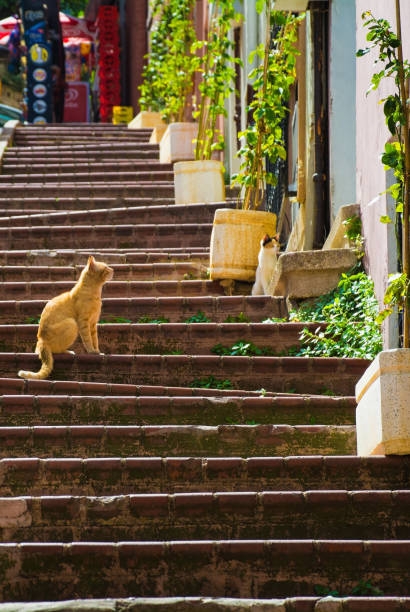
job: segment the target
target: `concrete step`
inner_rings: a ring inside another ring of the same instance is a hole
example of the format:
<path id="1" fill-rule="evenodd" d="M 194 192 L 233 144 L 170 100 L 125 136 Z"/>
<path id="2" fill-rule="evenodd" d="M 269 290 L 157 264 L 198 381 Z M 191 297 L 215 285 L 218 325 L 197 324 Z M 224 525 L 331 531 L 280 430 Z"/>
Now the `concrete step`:
<path id="1" fill-rule="evenodd" d="M 354 424 L 356 403 L 353 397 L 292 396 L 254 397 L 232 396 L 228 397 L 150 396 L 81 396 L 59 395 L 2 395 L 0 399 L 0 426 L 67 425 L 105 424 L 116 425 L 172 425 L 179 424 L 183 425 L 256 424 L 281 424 L 286 423 L 290 425 L 315 424 L 325 424 L 344 425 Z"/>
<path id="2" fill-rule="evenodd" d="M 221 425 L 217 426 L 189 425 L 146 425 L 142 426 L 130 425 L 115 426 L 111 425 L 74 425 L 33 426 L 0 427 L 0 457 L 6 458 L 15 455 L 22 457 L 107 457 L 114 456 L 127 457 L 137 455 L 141 457 L 154 457 L 162 455 L 179 457 L 183 456 L 210 457 L 245 456 L 250 457 L 292 455 L 350 455 L 356 451 L 356 436 L 355 427 L 351 425 L 317 425 L 313 426 L 299 425 Z"/>
<path id="3" fill-rule="evenodd" d="M 4 174 L 18 174 L 22 173 L 35 174 L 43 174 L 47 177 L 47 173 L 73 174 L 77 172 L 85 172 L 89 173 L 110 171 L 114 170 L 112 162 L 90 162 L 86 160 L 79 161 L 74 158 L 63 161 L 50 162 L 49 160 L 45 160 L 41 163 L 35 163 L 29 164 L 24 160 L 17 160 L 14 162 L 5 160 L 1 163 Z M 171 172 L 173 169 L 173 164 L 167 164 L 157 161 L 141 160 L 143 161 L 123 160 L 115 162 L 115 169 L 128 172 L 137 172 L 143 170 L 151 172 L 156 171 Z"/>
<path id="4" fill-rule="evenodd" d="M 76 250 L 63 249 L 51 250 L 18 250 L 0 251 L 0 265 L 11 266 L 59 266 L 84 265 L 90 253 L 100 260 L 109 257 L 110 264 L 118 263 L 129 264 L 167 263 L 171 262 L 182 263 L 197 262 L 207 266 L 209 259 L 209 250 L 204 248 L 193 248 L 189 250 L 178 248 L 169 250 L 155 249 L 148 251 L 141 249 L 103 249 L 97 250 L 89 248 Z"/>
<path id="5" fill-rule="evenodd" d="M 205 383 L 212 387 L 247 389 L 254 391 L 261 389 L 276 392 L 345 395 L 354 395 L 356 383 L 369 365 L 369 361 L 364 359 L 314 358 L 290 357 L 224 357 L 204 355 L 130 355 L 60 354 L 55 356 L 54 370 L 49 378 L 53 380 L 77 380 L 97 382 L 184 387 L 190 386 L 199 387 Z M 15 377 L 19 370 L 38 371 L 40 366 L 39 358 L 34 354 L 10 353 L 0 353 L 0 374 L 4 377 Z"/>
<path id="6" fill-rule="evenodd" d="M 91 149 L 83 147 L 72 148 L 67 150 L 61 151 L 55 149 L 49 150 L 45 148 L 33 151 L 33 147 L 29 148 L 22 147 L 18 150 L 11 148 L 7 149 L 4 154 L 3 160 L 8 162 L 15 163 L 26 161 L 29 165 L 34 164 L 38 164 L 40 160 L 44 160 L 45 164 L 51 163 L 80 162 L 94 161 L 98 162 L 109 161 L 116 164 L 118 160 L 123 161 L 128 160 L 139 161 L 146 160 L 150 162 L 159 162 L 159 149 L 153 148 L 156 145 L 150 145 L 148 149 L 147 145 L 137 144 L 132 149 L 126 148 L 122 149 L 120 153 L 111 149 L 111 146 L 104 148 L 93 146 Z"/>
<path id="7" fill-rule="evenodd" d="M 38 197 L 52 197 L 56 198 L 69 197 L 81 198 L 82 197 L 153 197 L 161 197 L 172 198 L 174 195 L 174 182 L 153 183 L 149 182 L 131 183 L 114 182 L 100 183 L 89 183 L 85 182 L 79 183 L 33 183 L 29 182 L 16 184 L 4 183 L 0 183 L 0 198 L 6 198 L 27 197 L 28 194 L 31 198 Z"/>
<path id="8" fill-rule="evenodd" d="M 174 205 L 174 197 L 160 197 L 156 198 L 140 197 L 130 197 L 116 196 L 108 197 L 93 194 L 83 197 L 55 197 L 51 196 L 45 197 L 32 197 L 14 198 L 0 197 L 0 209 L 7 211 L 5 215 L 16 215 L 20 213 L 29 214 L 29 210 L 38 214 L 47 214 L 48 211 L 65 213 L 72 210 L 84 212 L 90 210 L 106 208 L 108 209 L 118 207 L 133 207 L 161 206 Z"/>
<path id="9" fill-rule="evenodd" d="M 105 319 L 103 314 L 101 319 L 103 323 L 98 326 L 99 345 L 102 352 L 118 354 L 168 354 L 172 353 L 205 355 L 214 353 L 221 347 L 230 348 L 239 342 L 252 344 L 269 355 L 286 355 L 300 345 L 300 333 L 305 327 L 313 332 L 320 327 L 318 323 L 305 324 L 301 323 L 272 323 L 268 324 L 254 323 L 146 323 L 130 324 L 126 319 L 110 323 L 110 318 Z M 0 350 L 6 352 L 32 352 L 35 345 L 38 326 L 34 324 L 12 325 L 0 325 Z M 77 342 L 73 349 L 82 352 L 81 343 Z"/>
<path id="10" fill-rule="evenodd" d="M 330 604 L 328 598 L 310 597 L 299 597 L 267 599 L 243 598 L 238 599 L 230 597 L 226 598 L 198 597 L 147 598 L 107 599 L 85 599 L 67 600 L 63 602 L 40 602 L 36 604 L 36 612 L 70 612 L 74 609 L 79 612 L 101 611 L 110 612 L 125 611 L 162 612 L 192 612 L 192 610 L 212 610 L 212 612 L 224 612 L 228 611 L 241 612 L 252 610 L 252 612 L 270 612 L 274 610 L 292 612 L 316 612 L 325 611 L 332 605 L 332 612 L 389 612 L 408 611 L 410 604 L 410 598 L 400 597 L 364 597 L 330 598 Z M 32 604 L 0 604 L 0 611 L 9 612 L 32 612 Z"/>
<path id="11" fill-rule="evenodd" d="M 224 289 L 218 281 L 200 280 L 179 280 L 133 281 L 129 280 L 119 281 L 114 280 L 105 284 L 103 291 L 105 297 L 132 298 L 136 296 L 145 297 L 178 296 L 182 297 L 197 296 L 224 296 Z M 0 282 L 0 298 L 10 298 L 15 300 L 40 299 L 48 300 L 55 296 L 72 289 L 74 285 L 74 277 L 72 281 L 64 281 L 56 280 L 52 281 L 14 282 Z M 72 277 L 79 275 L 73 271 Z"/>
<path id="12" fill-rule="evenodd" d="M 235 206 L 234 202 L 220 202 L 222 203 L 179 205 L 152 205 L 128 206 L 96 209 L 92 210 L 64 211 L 59 212 L 47 211 L 42 212 L 32 211 L 31 215 L 25 214 L 20 210 L 17 216 L 13 211 L 0 210 L 0 227 L 32 226 L 49 225 L 66 225 L 117 224 L 156 224 L 161 225 L 165 224 L 190 223 L 212 223 L 216 209 L 222 208 L 231 208 Z"/>
<path id="13" fill-rule="evenodd" d="M 123 495 L 141 493 L 174 493 L 227 491 L 238 492 L 258 491 L 341 490 L 346 489 L 403 490 L 407 489 L 410 470 L 410 458 L 405 456 L 374 456 L 370 457 L 342 456 L 234 457 L 219 458 L 183 456 L 177 457 L 130 457 L 80 458 L 68 457 L 39 459 L 39 457 L 21 458 L 10 452 L 8 458 L 0 460 L 1 475 L 0 492 L 1 496 L 28 495 Z"/>
<path id="14" fill-rule="evenodd" d="M 125 280 L 190 280 L 206 278 L 206 267 L 194 262 L 150 263 L 139 264 L 125 263 L 112 263 L 110 256 L 108 262 L 114 271 L 114 277 L 116 281 Z M 82 257 L 84 263 L 70 266 L 0 266 L 0 282 L 9 282 L 50 281 L 71 280 L 76 281 L 79 277 L 82 270 L 87 261 L 86 255 Z"/>
<path id="15" fill-rule="evenodd" d="M 31 542 L 20 544 L 4 544 L 0 549 L 0 563 L 7 568 L 7 579 L 0 585 L 0 600 L 29 601 L 78 597 L 181 596 L 286 597 L 289 592 L 294 596 L 315 596 L 315 587 L 337 588 L 341 593 L 350 593 L 362 576 L 386 595 L 407 596 L 410 577 L 410 541 L 354 540 L 310 540 L 247 540 L 146 542 L 94 543 L 85 542 L 40 544 Z"/>
<path id="16" fill-rule="evenodd" d="M 125 125 L 104 124 L 95 122 L 85 123 L 51 123 L 40 126 L 31 125 L 19 126 L 16 128 L 15 135 L 26 134 L 37 134 L 68 133 L 78 133 L 82 134 L 91 132 L 100 134 L 130 132 L 129 128 Z M 153 132 L 151 128 L 138 128 L 131 131 L 137 134 L 144 134 L 149 135 Z"/>
<path id="17" fill-rule="evenodd" d="M 109 182 L 122 182 L 130 184 L 146 181 L 154 182 L 170 182 L 174 180 L 174 175 L 173 171 L 164 171 L 160 170 L 150 171 L 146 170 L 132 171 L 125 171 L 117 168 L 100 172 L 96 171 L 82 172 L 78 170 L 74 173 L 69 172 L 65 173 L 54 173 L 50 172 L 36 173 L 16 173 L 10 174 L 3 172 L 0 176 L 0 184 L 5 183 L 9 184 L 24 183 L 48 183 L 59 184 L 73 181 L 82 183 Z"/>
<path id="18" fill-rule="evenodd" d="M 56 143 L 48 145 L 44 145 L 36 144 L 35 140 L 32 146 L 14 146 L 7 149 L 6 154 L 8 158 L 33 155 L 31 156 L 42 155 L 46 157 L 51 153 L 59 154 L 61 160 L 67 153 L 74 156 L 78 153 L 91 152 L 97 153 L 102 152 L 109 148 L 111 153 L 116 153 L 116 157 L 120 159 L 123 157 L 123 153 L 130 152 L 140 152 L 144 151 L 159 154 L 159 145 L 146 142 L 125 142 L 119 141 L 115 142 L 101 140 L 97 142 L 74 144 L 60 144 Z"/>
<path id="19" fill-rule="evenodd" d="M 406 540 L 410 535 L 409 515 L 410 507 L 410 493 L 405 491 L 330 490 L 326 491 L 302 491 L 226 492 L 159 494 L 137 494 L 117 496 L 32 496 L 0 498 L 0 512 L 7 517 L 7 526 L 0 518 L 0 542 L 35 542 L 116 541 L 206 540 L 305 539 L 361 539 L 364 529 L 368 539 L 389 540 L 393 539 Z"/>
<path id="20" fill-rule="evenodd" d="M 211 388 L 179 387 L 172 387 L 153 385 L 117 384 L 94 382 L 73 381 L 37 380 L 14 378 L 0 377 L 0 392 L 5 395 L 24 395 L 28 394 L 53 395 L 110 396 L 121 397 L 125 396 L 174 397 L 262 397 L 300 397 L 296 394 L 284 393 L 274 393 L 265 390 L 262 395 L 260 390 L 254 391 Z"/>
<path id="21" fill-rule="evenodd" d="M 160 225 L 152 224 L 131 225 L 133 224 L 113 225 L 41 226 L 0 228 L 0 243 L 4 249 L 58 249 L 63 245 L 67 248 L 82 249 L 91 247 L 97 250 L 101 248 L 121 248 L 125 249 L 136 248 L 148 250 L 152 247 L 175 248 L 209 247 L 209 242 L 212 229 L 212 223 L 190 224 L 181 223 Z"/>
<path id="22" fill-rule="evenodd" d="M 233 318 L 240 322 L 244 320 L 261 321 L 268 317 L 283 317 L 287 315 L 286 301 L 283 297 L 259 296 L 248 296 L 164 297 L 152 297 L 108 298 L 103 295 L 102 319 L 109 320 L 116 317 L 120 317 L 128 319 L 135 324 L 143 317 L 154 319 L 167 318 L 171 322 L 182 322 L 201 311 L 212 322 L 230 322 Z M 47 300 L 10 300 L 0 301 L 0 323 L 32 323 L 32 317 L 38 319 L 45 305 Z M 54 289 L 53 296 L 57 294 Z"/>

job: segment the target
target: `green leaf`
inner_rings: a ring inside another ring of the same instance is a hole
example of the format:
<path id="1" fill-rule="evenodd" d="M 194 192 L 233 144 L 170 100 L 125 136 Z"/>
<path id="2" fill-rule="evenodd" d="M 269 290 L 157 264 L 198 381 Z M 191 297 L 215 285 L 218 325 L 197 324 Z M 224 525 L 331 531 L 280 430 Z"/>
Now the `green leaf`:
<path id="1" fill-rule="evenodd" d="M 386 224 L 393 223 L 388 215 L 383 215 L 381 216 L 380 217 L 380 222 Z"/>
<path id="2" fill-rule="evenodd" d="M 255 7 L 258 14 L 261 14 L 264 8 L 265 4 L 265 0 L 256 0 Z"/>

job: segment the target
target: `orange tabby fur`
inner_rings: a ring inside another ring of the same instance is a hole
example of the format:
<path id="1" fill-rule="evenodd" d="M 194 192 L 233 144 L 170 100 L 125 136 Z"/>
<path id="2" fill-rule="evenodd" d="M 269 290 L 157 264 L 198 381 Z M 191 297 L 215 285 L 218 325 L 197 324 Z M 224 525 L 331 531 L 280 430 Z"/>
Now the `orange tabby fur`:
<path id="1" fill-rule="evenodd" d="M 94 257 L 90 256 L 86 266 L 82 271 L 78 281 L 71 290 L 54 298 L 47 303 L 41 315 L 37 337 L 38 339 L 35 351 L 43 364 L 38 372 L 18 371 L 18 377 L 34 379 L 44 379 L 50 374 L 53 368 L 53 353 L 72 352 L 67 350 L 75 341 L 79 333 L 87 353 L 100 353 L 98 344 L 97 327 L 102 305 L 101 294 L 103 284 L 111 279 L 114 271 L 104 263 L 95 261 Z"/>

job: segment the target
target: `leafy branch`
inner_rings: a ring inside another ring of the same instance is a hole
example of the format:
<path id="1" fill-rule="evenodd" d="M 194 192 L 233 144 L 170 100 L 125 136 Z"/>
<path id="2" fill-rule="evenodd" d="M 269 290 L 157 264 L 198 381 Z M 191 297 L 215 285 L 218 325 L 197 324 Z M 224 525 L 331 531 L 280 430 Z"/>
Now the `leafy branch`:
<path id="1" fill-rule="evenodd" d="M 265 11 L 266 24 L 265 43 L 260 45 L 249 55 L 249 62 L 252 63 L 257 56 L 261 64 L 250 72 L 249 78 L 253 80 L 254 97 L 249 107 L 252 112 L 253 123 L 238 135 L 244 143 L 238 154 L 242 160 L 239 173 L 233 177 L 233 182 L 245 187 L 243 209 L 257 208 L 261 205 L 266 184 L 275 184 L 277 179 L 274 174 L 266 171 L 265 162 L 267 156 L 273 164 L 279 158 L 286 159 L 286 152 L 282 136 L 281 124 L 288 111 L 286 105 L 290 92 L 290 88 L 296 77 L 295 65 L 298 52 L 296 46 L 298 26 L 305 14 L 297 16 L 281 11 L 271 11 L 271 0 L 257 0 L 256 7 L 259 12 Z M 271 28 L 279 31 L 271 43 Z"/>
<path id="2" fill-rule="evenodd" d="M 206 41 L 199 41 L 193 45 L 193 49 L 203 49 L 204 53 L 199 71 L 201 75 L 201 81 L 199 85 L 200 101 L 198 109 L 193 113 L 193 117 L 198 120 L 198 132 L 195 155 L 197 160 L 203 160 L 210 159 L 213 151 L 224 148 L 224 142 L 223 135 L 217 129 L 217 117 L 227 115 L 224 103 L 231 93 L 235 92 L 235 63 L 241 64 L 240 58 L 235 58 L 233 52 L 234 44 L 229 35 L 233 20 L 239 22 L 243 16 L 235 12 L 234 0 L 215 0 L 211 5 L 211 11 L 208 37 Z"/>
<path id="3" fill-rule="evenodd" d="M 393 312 L 396 306 L 399 311 L 403 309 L 403 348 L 410 348 L 409 329 L 409 288 L 410 282 L 409 229 L 410 165 L 408 89 L 405 81 L 410 77 L 410 63 L 403 59 L 401 37 L 401 24 L 400 1 L 396 0 L 396 11 L 397 33 L 394 33 L 388 21 L 382 18 L 378 19 L 369 11 L 363 12 L 364 25 L 369 30 L 365 39 L 371 43 L 368 47 L 358 50 L 357 56 L 364 56 L 372 49 L 377 49 L 378 55 L 375 64 L 380 63 L 383 68 L 372 76 L 369 92 L 378 88 L 383 79 L 391 78 L 395 85 L 396 91 L 383 99 L 385 120 L 394 141 L 387 141 L 381 160 L 386 169 L 392 169 L 397 180 L 388 190 L 396 202 L 396 212 L 395 221 L 399 255 L 400 273 L 389 276 L 389 283 L 383 300 L 387 306 L 379 315 L 378 320 L 382 321 Z M 391 220 L 386 214 L 379 221 L 390 224 Z M 402 230 L 400 235 L 401 222 Z"/>

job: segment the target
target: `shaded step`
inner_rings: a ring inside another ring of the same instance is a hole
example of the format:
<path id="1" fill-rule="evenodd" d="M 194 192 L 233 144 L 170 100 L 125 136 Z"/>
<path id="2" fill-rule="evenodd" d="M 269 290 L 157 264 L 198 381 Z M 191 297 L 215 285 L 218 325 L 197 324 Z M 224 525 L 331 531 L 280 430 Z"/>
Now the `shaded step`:
<path id="1" fill-rule="evenodd" d="M 201 224 L 155 225 L 93 225 L 20 227 L 0 228 L 0 240 L 4 249 L 29 249 L 46 249 L 61 248 L 61 244 L 68 248 L 85 248 L 92 244 L 95 249 L 102 247 L 110 248 L 139 248 L 148 249 L 160 245 L 165 248 L 180 247 L 184 246 L 185 248 L 209 246 L 212 224 Z"/>
<path id="2" fill-rule="evenodd" d="M 272 490 L 277 491 L 363 489 L 405 489 L 408 485 L 410 474 L 410 458 L 405 456 L 376 456 L 368 457 L 346 456 L 321 456 L 232 458 L 184 457 L 73 458 L 14 458 L 11 453 L 9 458 L 0 460 L 0 495 L 8 495 L 115 495 L 135 493 L 152 493 L 233 491 L 240 492 Z"/>
<path id="3" fill-rule="evenodd" d="M 221 354 L 217 352 L 221 347 L 229 348 L 240 343 L 251 343 L 260 349 L 271 355 L 284 355 L 298 347 L 300 334 L 305 327 L 313 332 L 318 329 L 319 323 L 308 324 L 296 323 L 245 324 L 237 323 L 150 323 L 130 324 L 125 320 L 112 323 L 102 317 L 103 324 L 98 326 L 99 344 L 102 352 L 118 354 L 167 354 L 179 352 L 181 354 Z M 4 352 L 32 352 L 38 329 L 36 324 L 28 325 L 0 325 L 0 350 Z"/>
<path id="4" fill-rule="evenodd" d="M 239 321 L 247 320 L 260 321 L 268 317 L 282 317 L 287 316 L 287 310 L 285 298 L 268 296 L 226 296 L 142 298 L 107 298 L 103 296 L 102 317 L 106 320 L 115 317 L 123 317 L 134 323 L 138 322 L 142 317 L 148 317 L 156 320 L 166 317 L 172 322 L 182 322 L 201 311 L 213 322 L 230 322 L 232 318 Z M 32 323 L 31 317 L 39 318 L 47 300 L 32 300 L 24 301 L 8 300 L 0 302 L 0 321 L 4 323 Z M 53 295 L 57 295 L 54 289 Z"/>
<path id="5" fill-rule="evenodd" d="M 91 425 L 55 426 L 32 426 L 0 427 L 0 456 L 6 458 L 12 454 L 17 454 L 21 457 L 60 457 L 65 456 L 78 457 L 139 456 L 154 457 L 162 454 L 179 457 L 184 455 L 197 456 L 222 457 L 226 456 L 305 455 L 325 454 L 332 455 L 349 455 L 355 452 L 356 446 L 355 426 L 316 425 L 312 426 L 300 425 L 220 425 L 216 426 L 178 425 L 137 426 Z"/>
<path id="6" fill-rule="evenodd" d="M 215 212 L 218 208 L 231 208 L 236 205 L 232 202 L 220 202 L 222 203 L 182 205 L 148 205 L 116 207 L 90 210 L 57 212 L 49 211 L 38 213 L 24 214 L 22 210 L 16 217 L 13 211 L 4 211 L 0 219 L 0 226 L 9 226 L 14 227 L 18 226 L 63 225 L 116 224 L 131 224 L 135 223 L 142 224 L 163 224 L 194 223 L 212 223 Z"/>
<path id="7" fill-rule="evenodd" d="M 127 355 L 61 354 L 55 356 L 54 370 L 50 376 L 53 380 L 78 380 L 109 383 L 200 387 L 204 382 L 212 387 L 238 388 L 256 391 L 262 388 L 274 392 L 323 393 L 337 395 L 354 395 L 356 383 L 369 365 L 369 361 L 364 359 L 356 359 L 285 357 L 234 357 L 170 355 Z M 5 377 L 15 377 L 20 369 L 32 371 L 38 371 L 41 363 L 35 354 L 7 353 L 0 353 L 0 374 Z"/>
<path id="8" fill-rule="evenodd" d="M 401 540 L 409 539 L 410 527 L 408 519 L 410 508 L 410 492 L 400 491 L 289 491 L 189 493 L 171 494 L 141 494 L 121 496 L 89 497 L 77 496 L 0 498 L 0 542 L 108 541 L 135 540 L 147 541 L 219 539 L 223 540 L 280 539 L 361 539 L 364 530 L 368 539 L 388 540 L 394 538 Z"/>
<path id="9" fill-rule="evenodd" d="M 116 207 L 135 207 L 152 205 L 165 206 L 174 204 L 174 198 L 121 197 L 123 196 L 108 197 L 92 195 L 88 197 L 46 197 L 0 198 L 0 207 L 4 210 L 8 210 L 8 215 L 17 215 L 16 211 L 20 211 L 25 214 L 29 214 L 28 211 L 36 211 L 38 214 L 49 211 L 56 212 L 64 212 L 73 210 L 82 212 L 96 209 Z"/>
<path id="10" fill-rule="evenodd" d="M 145 263 L 141 264 L 125 263 L 113 263 L 108 255 L 107 261 L 114 270 L 114 280 L 190 280 L 206 278 L 206 267 L 198 263 L 187 262 L 169 263 Z M 47 266 L 0 266 L 0 282 L 59 281 L 78 280 L 79 276 L 87 261 L 87 256 L 83 255 L 83 263 L 70 266 L 57 266 L 53 265 Z"/>
<path id="11" fill-rule="evenodd" d="M 113 280 L 104 285 L 104 296 L 111 297 L 131 298 L 135 296 L 147 297 L 172 296 L 224 295 L 224 289 L 218 281 L 200 280 L 183 280 L 131 281 L 119 281 Z M 64 292 L 71 290 L 74 285 L 73 281 L 57 281 L 9 282 L 0 282 L 0 298 L 12 297 L 17 300 L 30 298 L 37 299 L 49 299 Z M 78 272 L 71 275 L 78 277 Z"/>
<path id="12" fill-rule="evenodd" d="M 323 540 L 227 540 L 196 542 L 191 541 L 96 543 L 79 542 L 67 544 L 57 543 L 42 545 L 37 543 L 5 544 L 0 548 L 0 561 L 14 580 L 0 585 L 0 599 L 28 601 L 73 597 L 184 596 L 284 597 L 291 590 L 293 595 L 315 595 L 315 586 L 336 588 L 340 593 L 350 593 L 362 576 L 387 595 L 407 595 L 410 576 L 410 542 L 403 541 Z"/>
<path id="13" fill-rule="evenodd" d="M 33 185 L 39 183 L 49 183 L 58 184 L 70 182 L 82 183 L 111 182 L 123 182 L 129 184 L 147 181 L 156 182 L 169 182 L 173 181 L 174 175 L 173 171 L 141 171 L 126 171 L 119 169 L 115 169 L 111 169 L 103 172 L 94 171 L 86 172 L 82 172 L 78 170 L 73 173 L 68 173 L 64 174 L 48 172 L 38 173 L 26 173 L 8 174 L 4 172 L 0 176 L 0 185 L 3 183 L 11 184 L 22 183 L 33 183 Z"/>
<path id="14" fill-rule="evenodd" d="M 78 600 L 70 600 L 63 602 L 43 602 L 36 604 L 36 612 L 71 612 L 75 609 L 79 612 L 90 612 L 90 605 L 92 610 L 103 610 L 107 612 L 127 611 L 162 612 L 168 611 L 183 612 L 191 612 L 198 609 L 211 610 L 215 612 L 226 612 L 227 610 L 241 612 L 248 610 L 255 612 L 271 612 L 275 609 L 279 611 L 288 612 L 319 612 L 326 609 L 329 604 L 327 598 L 309 597 L 294 597 L 287 599 L 260 599 L 196 597 L 148 598 L 110 599 L 98 600 L 94 599 Z M 410 598 L 388 597 L 348 597 L 350 598 L 331 599 L 332 612 L 397 612 L 401 610 L 408 610 L 410 606 Z M 0 604 L 0 610 L 7 612 L 32 612 L 32 604 Z M 322 602 L 325 607 L 320 608 Z"/>
<path id="15" fill-rule="evenodd" d="M 209 261 L 209 252 L 206 248 L 194 248 L 187 250 L 181 247 L 169 250 L 155 249 L 148 251 L 141 249 L 130 250 L 126 249 L 103 249 L 97 250 L 89 248 L 74 250 L 65 249 L 51 250 L 18 250 L 0 251 L 0 264 L 12 266 L 59 266 L 83 265 L 86 261 L 88 256 L 92 254 L 99 260 L 109 257 L 110 263 L 139 264 L 176 262 L 185 263 L 192 261 L 200 262 L 206 265 Z"/>
<path id="16" fill-rule="evenodd" d="M 92 196 L 101 197 L 119 196 L 124 197 L 164 197 L 171 198 L 174 194 L 174 182 L 168 182 L 146 183 L 142 182 L 124 183 L 120 182 L 96 183 L 71 183 L 20 183 L 16 184 L 4 183 L 0 183 L 0 198 L 10 197 L 12 198 L 21 197 L 25 197 L 29 194 L 31 198 L 38 197 L 88 197 Z"/>
<path id="17" fill-rule="evenodd" d="M 31 425 L 96 424 L 130 425 L 165 424 L 199 424 L 215 426 L 221 424 L 281 424 L 286 423 L 291 425 L 310 424 L 333 424 L 337 425 L 354 424 L 356 403 L 354 397 L 323 397 L 317 396 L 235 397 L 139 396 L 96 396 L 44 395 L 1 395 L 0 400 L 0 425 L 5 426 Z"/>

